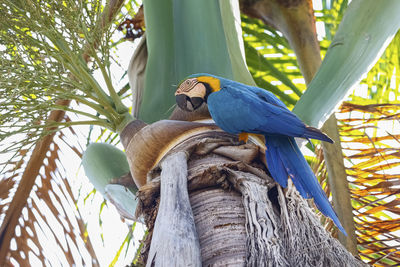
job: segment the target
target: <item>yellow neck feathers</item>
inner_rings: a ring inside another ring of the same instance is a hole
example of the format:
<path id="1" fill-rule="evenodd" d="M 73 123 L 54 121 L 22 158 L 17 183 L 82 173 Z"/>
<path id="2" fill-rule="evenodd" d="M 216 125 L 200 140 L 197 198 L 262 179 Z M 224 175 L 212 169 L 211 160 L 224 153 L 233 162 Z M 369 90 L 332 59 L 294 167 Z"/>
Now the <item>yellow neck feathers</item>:
<path id="1" fill-rule="evenodd" d="M 220 90 L 221 89 L 220 84 L 220 80 L 217 78 L 212 77 L 208 76 L 200 76 L 196 79 L 200 82 L 204 82 L 209 84 L 211 88 L 212 92 L 215 92 Z"/>

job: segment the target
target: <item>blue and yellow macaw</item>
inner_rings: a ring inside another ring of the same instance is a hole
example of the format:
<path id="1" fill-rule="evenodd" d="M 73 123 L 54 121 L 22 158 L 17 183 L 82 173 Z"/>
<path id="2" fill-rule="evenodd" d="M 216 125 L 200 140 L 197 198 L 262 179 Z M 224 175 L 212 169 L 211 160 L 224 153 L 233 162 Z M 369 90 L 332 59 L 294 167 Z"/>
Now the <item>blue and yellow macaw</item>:
<path id="1" fill-rule="evenodd" d="M 313 198 L 318 209 L 326 216 L 330 217 L 341 231 L 345 232 L 336 214 L 310 167 L 303 156 L 294 139 L 296 137 L 316 139 L 333 143 L 329 137 L 317 129 L 306 125 L 293 113 L 274 95 L 270 92 L 260 88 L 251 86 L 209 74 L 193 74 L 180 83 L 176 92 L 176 102 L 181 109 L 188 111 L 194 111 L 204 103 L 208 104 L 208 109 L 215 123 L 226 132 L 239 135 L 239 139 L 247 141 L 247 134 L 251 133 L 264 135 L 265 139 L 267 165 L 272 177 L 283 187 L 287 187 L 289 176 L 303 198 Z"/>

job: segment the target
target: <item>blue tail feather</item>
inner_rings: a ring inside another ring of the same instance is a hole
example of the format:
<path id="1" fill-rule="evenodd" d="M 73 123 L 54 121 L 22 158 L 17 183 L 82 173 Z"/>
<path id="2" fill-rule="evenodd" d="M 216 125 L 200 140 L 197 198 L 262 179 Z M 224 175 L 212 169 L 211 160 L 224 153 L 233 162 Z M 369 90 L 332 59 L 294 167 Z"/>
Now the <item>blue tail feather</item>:
<path id="1" fill-rule="evenodd" d="M 318 209 L 326 216 L 330 217 L 341 231 L 346 234 L 334 210 L 325 194 L 308 164 L 297 145 L 293 137 L 269 136 L 265 136 L 267 149 L 266 152 L 266 156 L 268 167 L 272 176 L 281 186 L 286 187 L 287 185 L 287 177 L 290 176 L 294 184 L 303 198 L 314 198 L 314 201 Z"/>
<path id="2" fill-rule="evenodd" d="M 306 127 L 304 134 L 301 136 L 304 138 L 311 139 L 315 139 L 328 142 L 333 144 L 333 140 L 328 136 L 322 132 L 318 129 L 313 127 L 307 126 Z"/>
<path id="3" fill-rule="evenodd" d="M 272 176 L 283 188 L 287 187 L 288 174 L 287 170 L 284 166 L 282 160 L 280 159 L 279 148 L 277 147 L 272 143 L 266 144 L 267 146 L 266 156 L 266 160 L 269 168 L 269 170 Z M 267 142 L 268 139 L 266 137 L 266 142 Z"/>

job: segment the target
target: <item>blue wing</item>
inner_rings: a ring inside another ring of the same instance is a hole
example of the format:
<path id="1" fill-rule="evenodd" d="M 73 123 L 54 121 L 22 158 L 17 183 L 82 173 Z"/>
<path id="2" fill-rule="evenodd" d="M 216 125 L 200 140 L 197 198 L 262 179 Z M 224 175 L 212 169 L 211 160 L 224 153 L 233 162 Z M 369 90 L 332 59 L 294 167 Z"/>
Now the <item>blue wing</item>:
<path id="1" fill-rule="evenodd" d="M 257 87 L 253 87 L 225 79 L 221 79 L 221 90 L 213 93 L 208 97 L 208 104 L 211 115 L 219 126 L 226 131 L 233 133 L 245 132 L 274 135 L 284 135 L 292 137 L 296 137 L 311 138 L 331 142 L 331 139 L 317 129 L 306 125 L 293 113 L 274 95 L 267 91 Z M 229 116 L 218 117 L 219 112 L 229 113 Z"/>

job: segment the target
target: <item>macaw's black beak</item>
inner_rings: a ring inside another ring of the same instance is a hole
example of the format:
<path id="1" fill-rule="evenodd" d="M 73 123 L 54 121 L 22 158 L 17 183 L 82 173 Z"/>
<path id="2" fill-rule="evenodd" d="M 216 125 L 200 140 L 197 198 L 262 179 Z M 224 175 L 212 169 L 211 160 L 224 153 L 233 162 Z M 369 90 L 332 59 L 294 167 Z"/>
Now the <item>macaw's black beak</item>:
<path id="1" fill-rule="evenodd" d="M 177 104 L 181 109 L 186 111 L 191 112 L 195 110 L 201 106 L 204 101 L 204 99 L 200 97 L 193 97 L 191 98 L 184 94 L 179 94 L 181 95 L 176 95 L 176 102 Z"/>

